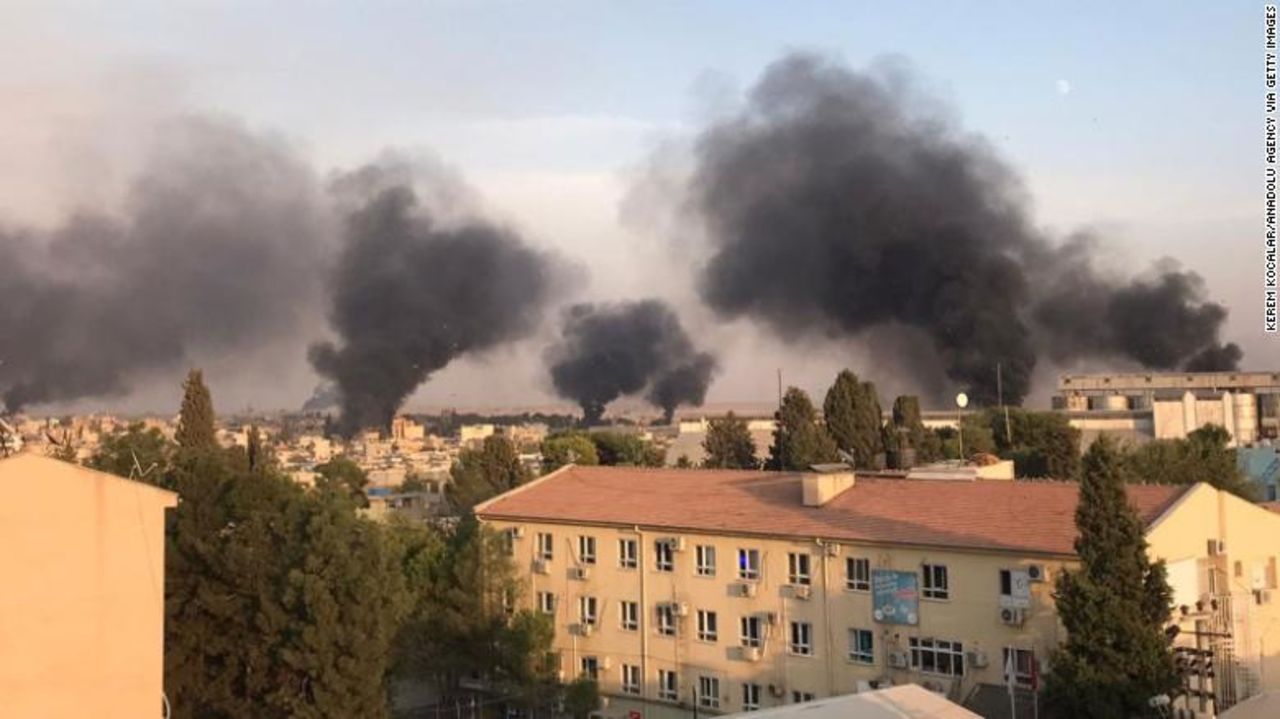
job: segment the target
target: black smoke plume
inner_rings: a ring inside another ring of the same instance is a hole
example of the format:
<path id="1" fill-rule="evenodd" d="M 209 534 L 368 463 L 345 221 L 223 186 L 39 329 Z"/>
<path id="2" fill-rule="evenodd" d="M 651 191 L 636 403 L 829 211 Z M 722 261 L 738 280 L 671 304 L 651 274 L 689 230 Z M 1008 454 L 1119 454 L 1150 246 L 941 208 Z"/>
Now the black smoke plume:
<path id="1" fill-rule="evenodd" d="M 149 161 L 131 185 L 120 214 L 75 214 L 50 231 L 0 230 L 0 396 L 10 412 L 31 404 L 127 393 L 132 381 L 146 373 L 250 351 L 290 336 L 298 328 L 301 309 L 314 302 L 319 289 L 318 259 L 323 253 L 315 182 L 310 170 L 279 142 L 252 134 L 233 124 L 201 118 L 167 124 L 156 136 Z"/>
<path id="2" fill-rule="evenodd" d="M 545 352 L 554 387 L 560 395 L 578 402 L 583 409 L 585 426 L 598 423 L 609 403 L 622 396 L 644 392 L 647 400 L 664 411 L 664 419 L 669 424 L 679 404 L 701 405 L 717 365 L 712 355 L 697 350 L 672 309 L 658 299 L 614 304 L 577 304 L 565 312 L 560 342 Z"/>
<path id="3" fill-rule="evenodd" d="M 483 351 L 532 333 L 560 284 L 559 262 L 527 245 L 517 233 L 481 219 L 442 220 L 441 212 L 422 200 L 456 195 L 448 180 L 427 177 L 420 184 L 402 167 L 370 166 L 339 181 L 337 190 L 349 207 L 344 229 L 345 244 L 332 279 L 331 323 L 340 341 L 313 345 L 310 356 L 315 369 L 339 387 L 341 414 L 338 429 L 347 435 L 366 427 L 386 427 L 407 396 L 430 376 L 463 354 Z"/>
<path id="4" fill-rule="evenodd" d="M 1154 367 L 1178 367 L 1195 358 L 1197 366 L 1233 366 L 1239 349 L 1215 347 L 1226 310 L 1203 299 L 1199 277 L 1167 268 L 1153 279 L 1111 282 L 1090 271 L 1087 249 L 1058 247 L 1033 227 L 1020 179 L 981 137 L 959 131 L 934 103 L 914 92 L 908 73 L 892 66 L 861 74 L 812 55 L 791 55 L 768 67 L 739 114 L 714 123 L 698 136 L 689 198 L 709 237 L 711 256 L 700 276 L 700 295 L 721 316 L 755 318 L 786 336 L 815 333 L 848 338 L 872 327 L 907 325 L 927 332 L 950 377 L 985 404 L 996 400 L 996 364 L 1002 366 L 1006 399 L 1017 403 L 1026 392 L 1038 355 L 1047 350 L 1064 359 L 1092 356 L 1123 358 Z M 926 368 L 908 366 L 904 368 L 925 380 Z M 1083 267 L 1089 274 L 1068 277 L 1066 271 Z M 1056 262 L 1065 252 L 1076 262 Z"/>

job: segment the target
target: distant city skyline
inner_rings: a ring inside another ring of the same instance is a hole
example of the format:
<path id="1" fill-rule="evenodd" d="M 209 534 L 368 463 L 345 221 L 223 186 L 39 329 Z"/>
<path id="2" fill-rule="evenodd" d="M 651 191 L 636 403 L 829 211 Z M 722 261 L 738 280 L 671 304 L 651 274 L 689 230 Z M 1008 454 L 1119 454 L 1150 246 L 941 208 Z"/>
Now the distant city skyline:
<path id="1" fill-rule="evenodd" d="M 784 342 L 744 322 L 719 323 L 693 298 L 690 251 L 653 219 L 620 212 L 632 183 L 656 149 L 682 141 L 735 104 L 768 64 L 790 49 L 816 50 L 860 69 L 888 55 L 909 62 L 926 92 L 951 106 L 961 128 L 982 135 L 1025 180 L 1035 221 L 1060 236 L 1085 227 L 1103 236 L 1104 255 L 1129 275 L 1168 255 L 1205 277 L 1210 298 L 1231 309 L 1224 338 L 1244 347 L 1244 368 L 1270 369 L 1280 356 L 1273 338 L 1262 335 L 1257 270 L 1261 206 L 1261 7 L 1250 3 L 1049 6 L 995 2 L 972 8 L 923 3 L 904 6 L 708 2 L 691 6 L 477 3 L 318 5 L 264 8 L 249 4 L 165 6 L 130 2 L 109 4 L 13 4 L 0 9 L 0 38 L 13 60 L 0 69 L 0 157 L 0 226 L 48 223 L 74 206 L 113 207 L 145 149 L 151 127 L 169 117 L 193 113 L 232 117 L 257 130 L 280 134 L 323 173 L 364 163 L 389 147 L 436 156 L 459 173 L 493 212 L 545 246 L 583 263 L 591 275 L 579 299 L 632 299 L 654 294 L 676 303 L 690 331 L 718 350 L 723 370 L 710 389 L 709 403 L 766 403 L 776 395 L 776 374 L 816 394 L 846 365 L 882 385 L 882 395 L 918 390 L 857 346 Z M 405 408 L 557 405 L 540 359 L 550 333 L 545 331 L 528 340 L 454 363 L 418 389 Z M 298 407 L 316 382 L 302 346 L 273 349 L 247 365 L 201 357 L 220 407 Z M 128 396 L 75 403 L 74 408 L 162 409 L 176 407 L 182 368 L 141 379 Z M 1042 359 L 1028 405 L 1046 406 L 1056 370 Z"/>

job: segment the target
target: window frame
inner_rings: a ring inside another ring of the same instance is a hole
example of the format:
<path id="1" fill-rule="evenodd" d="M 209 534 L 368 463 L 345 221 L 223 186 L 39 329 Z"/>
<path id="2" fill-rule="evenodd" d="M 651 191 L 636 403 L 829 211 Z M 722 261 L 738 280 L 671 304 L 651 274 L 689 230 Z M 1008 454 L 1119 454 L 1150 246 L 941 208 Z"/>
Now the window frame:
<path id="1" fill-rule="evenodd" d="M 674 563 L 675 552 L 674 547 L 669 540 L 661 539 L 655 541 L 655 561 L 654 566 L 656 572 L 669 573 L 674 572 Z"/>
<path id="2" fill-rule="evenodd" d="M 708 675 L 699 675 L 698 680 L 698 704 L 700 708 L 718 709 L 721 703 L 720 696 L 720 678 Z"/>
<path id="3" fill-rule="evenodd" d="M 812 556 L 807 552 L 788 552 L 788 584 L 810 586 L 812 583 Z"/>
<path id="4" fill-rule="evenodd" d="M 677 635 L 676 617 L 674 607 L 669 603 L 658 603 L 655 608 L 656 616 L 655 626 L 657 633 L 661 636 L 673 637 Z"/>
<path id="5" fill-rule="evenodd" d="M 599 604 L 597 598 L 592 595 L 584 595 L 579 597 L 579 619 L 580 623 L 585 625 L 596 626 L 599 620 L 598 611 Z"/>
<path id="6" fill-rule="evenodd" d="M 715 577 L 717 568 L 716 566 L 717 560 L 715 545 L 697 545 L 695 548 L 695 575 L 703 577 Z"/>
<path id="7" fill-rule="evenodd" d="M 921 673 L 949 677 L 963 677 L 968 669 L 965 655 L 963 642 L 932 637 L 909 637 L 910 668 Z M 946 657 L 948 666 L 954 671 L 941 671 L 939 658 Z M 932 668 L 926 668 L 924 658 L 926 654 L 932 655 Z M 958 665 L 959 671 L 954 670 Z"/>
<path id="8" fill-rule="evenodd" d="M 815 652 L 813 637 L 813 626 L 811 622 L 791 620 L 788 635 L 788 653 L 794 656 L 800 656 L 809 657 L 814 656 Z"/>
<path id="9" fill-rule="evenodd" d="M 875 665 L 875 640 L 874 631 L 864 628 L 852 627 L 848 629 L 848 644 L 847 659 L 854 663 L 866 665 Z M 861 639 L 868 639 L 864 648 Z"/>
<path id="10" fill-rule="evenodd" d="M 850 591 L 867 593 L 871 591 L 871 574 L 870 557 L 846 557 L 846 575 L 845 580 L 846 590 Z M 859 568 L 864 569 L 866 574 L 861 579 L 856 576 Z"/>
<path id="11" fill-rule="evenodd" d="M 620 569 L 631 569 L 633 570 L 638 568 L 638 543 L 635 538 L 619 538 L 618 551 L 618 565 Z"/>
<path id="12" fill-rule="evenodd" d="M 754 647 L 758 648 L 763 646 L 763 622 L 759 616 L 753 615 L 743 615 L 740 621 L 740 645 L 744 647 Z M 750 631 L 754 627 L 754 632 Z"/>
<path id="13" fill-rule="evenodd" d="M 544 591 L 538 591 L 537 598 L 538 609 L 540 613 L 554 616 L 558 607 L 558 600 L 557 596 L 554 592 Z"/>
<path id="14" fill-rule="evenodd" d="M 745 548 L 738 548 L 738 579 L 746 581 L 759 581 L 761 573 L 761 555 L 759 549 Z"/>
<path id="15" fill-rule="evenodd" d="M 761 707 L 762 685 L 751 682 L 744 682 L 742 685 L 742 707 L 744 711 L 758 711 Z"/>
<path id="16" fill-rule="evenodd" d="M 619 609 L 620 629 L 624 631 L 638 631 L 639 627 L 639 604 L 637 601 L 625 600 L 619 600 Z"/>
<path id="17" fill-rule="evenodd" d="M 921 568 L 922 577 L 920 595 L 924 599 L 935 601 L 950 601 L 949 571 L 946 564 L 922 563 Z"/>
<path id="18" fill-rule="evenodd" d="M 642 695 L 642 684 L 641 669 L 639 665 L 622 663 L 620 671 L 620 685 L 622 693 L 633 695 Z"/>
<path id="19" fill-rule="evenodd" d="M 714 643 L 718 641 L 718 616 L 716 611 L 700 609 L 697 612 L 697 637 L 699 641 Z"/>
<path id="20" fill-rule="evenodd" d="M 589 535 L 579 535 L 578 540 L 578 561 L 582 564 L 591 565 L 595 565 L 597 560 L 597 544 L 596 537 Z"/>
<path id="21" fill-rule="evenodd" d="M 673 670 L 669 670 L 658 668 L 658 689 L 657 696 L 660 701 L 679 701 L 679 681 L 678 674 Z"/>
<path id="22" fill-rule="evenodd" d="M 1004 668 L 1008 666 L 1010 652 L 1014 652 L 1014 678 L 1016 686 L 1026 688 L 1031 688 L 1033 684 L 1035 655 L 1032 649 L 1010 646 L 1002 647 L 1001 661 L 1001 671 L 1003 676 Z M 1022 660 L 1025 656 L 1027 661 L 1025 673 L 1022 670 Z"/>
<path id="23" fill-rule="evenodd" d="M 549 562 L 554 560 L 554 537 L 552 533 L 548 532 L 537 532 L 536 537 L 535 554 L 536 558 Z"/>
<path id="24" fill-rule="evenodd" d="M 591 655 L 585 655 L 580 658 L 580 669 L 579 676 L 589 678 L 597 682 L 599 681 L 600 663 L 598 657 Z"/>

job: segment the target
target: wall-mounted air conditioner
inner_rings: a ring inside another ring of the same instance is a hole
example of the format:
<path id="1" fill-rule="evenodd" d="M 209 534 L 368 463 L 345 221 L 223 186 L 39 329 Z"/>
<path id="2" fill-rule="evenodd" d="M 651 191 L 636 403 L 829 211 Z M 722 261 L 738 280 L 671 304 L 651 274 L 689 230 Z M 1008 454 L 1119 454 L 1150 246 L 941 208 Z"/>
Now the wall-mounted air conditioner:
<path id="1" fill-rule="evenodd" d="M 587 623 L 579 623 L 571 626 L 572 633 L 582 637 L 590 637 L 594 632 L 594 625 Z"/>
<path id="2" fill-rule="evenodd" d="M 689 613 L 689 605 L 684 602 L 671 602 L 669 605 L 673 614 L 678 617 L 686 617 Z"/>
<path id="3" fill-rule="evenodd" d="M 534 573 L 543 574 L 547 574 L 549 570 L 549 562 L 545 559 L 539 558 L 533 560 L 532 569 Z"/>
<path id="4" fill-rule="evenodd" d="M 1003 624 L 1011 626 L 1020 626 L 1025 622 L 1026 616 L 1025 608 L 1004 607 L 1000 609 L 1000 619 Z"/>
<path id="5" fill-rule="evenodd" d="M 769 626 L 773 626 L 777 624 L 779 620 L 777 612 L 770 611 L 766 612 L 763 612 L 757 615 L 761 619 L 763 623 Z"/>
<path id="6" fill-rule="evenodd" d="M 824 550 L 827 557 L 840 557 L 842 549 L 841 545 L 829 543 L 825 545 Z"/>
<path id="7" fill-rule="evenodd" d="M 1028 578 L 1030 582 L 1039 583 L 1048 581 L 1048 571 L 1044 564 L 1031 564 L 1026 567 Z"/>
<path id="8" fill-rule="evenodd" d="M 763 648 L 756 646 L 747 647 L 739 647 L 741 660 L 751 662 L 759 662 L 763 656 Z"/>
<path id="9" fill-rule="evenodd" d="M 968 660 L 970 665 L 975 668 L 984 668 L 989 665 L 989 661 L 987 653 L 981 650 L 975 650 L 968 652 Z"/>
<path id="10" fill-rule="evenodd" d="M 743 582 L 732 585 L 732 592 L 734 596 L 751 598 L 749 597 L 755 597 L 757 593 L 757 586 L 755 583 L 747 582 Z"/>
<path id="11" fill-rule="evenodd" d="M 583 567 L 574 567 L 570 570 L 572 578 L 580 581 L 584 581 L 590 578 L 591 574 L 589 567 L 581 566 Z"/>
<path id="12" fill-rule="evenodd" d="M 812 589 L 810 585 L 796 584 L 791 586 L 791 594 L 794 599 L 807 600 L 811 598 L 812 593 Z"/>
<path id="13" fill-rule="evenodd" d="M 909 657 L 907 653 L 902 651 L 891 651 L 888 655 L 888 663 L 891 668 L 898 669 L 907 669 L 909 666 Z"/>
<path id="14" fill-rule="evenodd" d="M 524 527 L 520 526 L 515 526 L 510 529 L 510 534 L 513 539 L 523 539 L 525 535 L 525 531 Z"/>

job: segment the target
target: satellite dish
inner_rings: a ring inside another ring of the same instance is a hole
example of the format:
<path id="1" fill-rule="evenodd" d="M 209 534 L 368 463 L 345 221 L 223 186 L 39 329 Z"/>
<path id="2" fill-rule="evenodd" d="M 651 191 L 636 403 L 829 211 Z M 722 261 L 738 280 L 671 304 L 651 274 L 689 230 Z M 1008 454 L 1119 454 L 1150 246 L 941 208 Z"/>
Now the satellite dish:
<path id="1" fill-rule="evenodd" d="M 968 395 L 962 392 L 957 394 L 955 401 L 957 406 L 962 409 L 967 407 L 969 400 Z"/>

